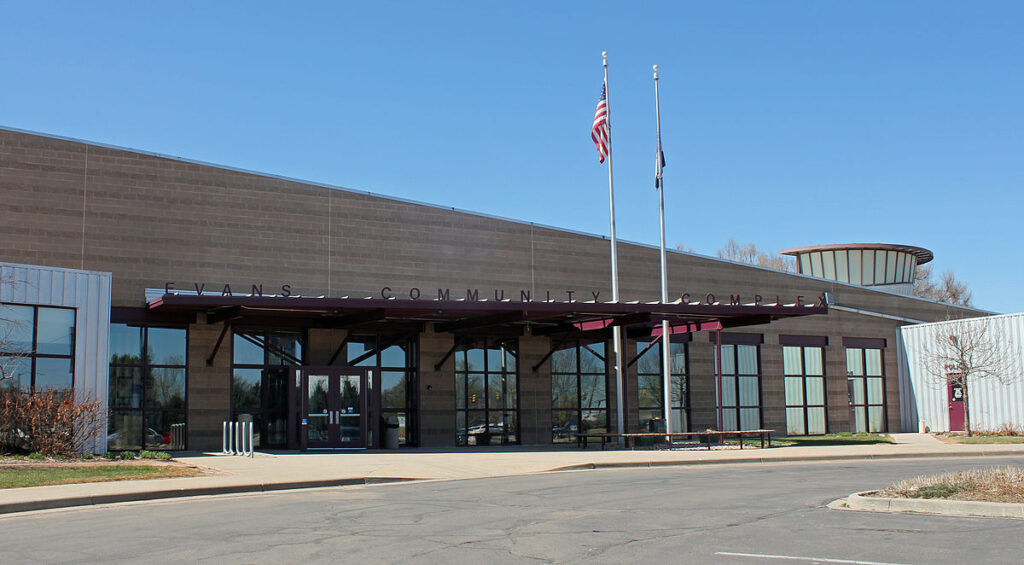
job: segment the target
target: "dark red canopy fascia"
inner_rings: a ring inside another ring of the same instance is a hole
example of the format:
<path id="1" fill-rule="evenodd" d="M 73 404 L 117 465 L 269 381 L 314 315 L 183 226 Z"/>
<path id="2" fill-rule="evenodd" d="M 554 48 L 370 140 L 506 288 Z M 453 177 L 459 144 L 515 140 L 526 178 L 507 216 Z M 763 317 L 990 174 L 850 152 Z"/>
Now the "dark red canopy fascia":
<path id="1" fill-rule="evenodd" d="M 827 313 L 827 307 L 816 303 L 805 305 L 745 305 L 624 302 L 540 302 L 441 300 L 415 300 L 405 299 L 257 296 L 234 296 L 179 294 L 170 293 L 152 300 L 146 305 L 151 312 L 206 312 L 208 321 L 273 317 L 327 321 L 331 327 L 350 327 L 373 322 L 435 322 L 435 330 L 456 332 L 488 328 L 530 325 L 534 334 L 573 332 L 587 333 L 604 331 L 615 325 L 633 328 L 659 328 L 662 319 L 668 319 L 673 327 L 672 333 L 679 333 L 763 324 L 777 319 Z"/>

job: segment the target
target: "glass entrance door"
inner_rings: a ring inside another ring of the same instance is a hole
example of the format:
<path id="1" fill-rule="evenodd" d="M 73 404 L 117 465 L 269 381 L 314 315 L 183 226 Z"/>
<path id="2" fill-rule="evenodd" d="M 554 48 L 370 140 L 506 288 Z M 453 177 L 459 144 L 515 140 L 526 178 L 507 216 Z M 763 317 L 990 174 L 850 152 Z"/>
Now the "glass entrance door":
<path id="1" fill-rule="evenodd" d="M 367 448 L 368 432 L 367 371 L 362 369 L 307 369 L 296 369 L 297 383 L 300 394 L 301 407 L 300 444 L 308 448 Z"/>
<path id="2" fill-rule="evenodd" d="M 364 406 L 363 398 L 364 376 L 358 375 L 340 375 L 336 377 L 338 386 L 337 407 L 337 422 L 339 430 L 338 446 L 365 447 Z"/>

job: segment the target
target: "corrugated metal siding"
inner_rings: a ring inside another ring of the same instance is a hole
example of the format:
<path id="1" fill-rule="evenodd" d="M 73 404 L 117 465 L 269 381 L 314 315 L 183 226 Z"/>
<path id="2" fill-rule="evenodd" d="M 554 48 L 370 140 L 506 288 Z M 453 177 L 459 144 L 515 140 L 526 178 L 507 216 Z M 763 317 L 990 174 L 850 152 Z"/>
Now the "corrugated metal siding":
<path id="1" fill-rule="evenodd" d="M 895 340 L 897 356 L 898 380 L 900 398 L 901 432 L 916 432 L 920 429 L 918 425 L 919 419 L 917 407 L 917 401 L 913 385 L 910 376 L 910 370 L 901 329 L 897 327 Z"/>
<path id="2" fill-rule="evenodd" d="M 0 264 L 0 302 L 28 304 L 32 305 L 74 307 L 76 312 L 74 387 L 77 395 L 86 401 L 99 400 L 106 414 L 108 371 L 108 345 L 111 299 L 111 274 L 107 273 L 5 263 Z M 106 452 L 106 430 L 102 429 L 93 451 Z"/>
<path id="3" fill-rule="evenodd" d="M 917 420 L 924 420 L 932 431 L 949 431 L 948 394 L 946 385 L 927 372 L 925 361 L 929 351 L 934 349 L 936 332 L 948 326 L 948 322 L 933 323 L 901 327 L 900 354 L 906 361 L 906 367 L 900 364 L 901 403 L 912 402 L 916 415 L 912 420 L 909 416 L 900 420 L 903 431 L 917 431 Z M 971 425 L 973 430 L 994 430 L 1007 425 L 1024 427 L 1024 375 L 1015 375 L 1016 381 L 1005 385 L 991 379 L 981 379 L 971 382 L 968 398 L 971 417 Z M 1001 334 L 1006 343 L 1006 350 L 1019 357 L 1024 354 L 1024 313 L 1018 313 L 974 319 L 975 323 L 982 321 L 993 325 L 992 329 Z"/>

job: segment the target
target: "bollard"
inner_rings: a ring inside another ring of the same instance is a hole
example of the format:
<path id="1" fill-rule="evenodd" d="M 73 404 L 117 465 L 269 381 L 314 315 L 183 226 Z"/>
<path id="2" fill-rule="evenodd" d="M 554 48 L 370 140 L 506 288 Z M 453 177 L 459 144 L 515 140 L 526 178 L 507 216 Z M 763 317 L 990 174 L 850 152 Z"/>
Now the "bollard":
<path id="1" fill-rule="evenodd" d="M 248 457 L 253 458 L 254 456 L 254 429 L 253 425 L 254 423 L 250 421 L 246 423 L 246 427 L 248 431 L 247 435 L 248 451 Z"/>
<path id="2" fill-rule="evenodd" d="M 235 422 L 223 421 L 222 448 L 222 454 L 247 456 L 253 459 L 254 455 L 254 431 L 253 422 Z"/>
<path id="3" fill-rule="evenodd" d="M 186 425 L 187 424 L 181 423 L 171 425 L 171 449 L 185 449 Z"/>

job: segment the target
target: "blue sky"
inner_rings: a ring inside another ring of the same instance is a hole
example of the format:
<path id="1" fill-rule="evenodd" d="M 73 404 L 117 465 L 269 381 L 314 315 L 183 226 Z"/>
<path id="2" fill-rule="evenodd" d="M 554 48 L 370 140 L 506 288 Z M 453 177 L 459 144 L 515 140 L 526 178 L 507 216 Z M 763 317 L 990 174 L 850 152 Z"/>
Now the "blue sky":
<path id="1" fill-rule="evenodd" d="M 936 271 L 952 270 L 974 289 L 976 306 L 1003 312 L 1019 311 L 1024 173 L 1024 33 L 1024 3 L 1016 2 L 562 2 L 160 3 L 40 3 L 0 1 L 0 124 L 293 177 L 599 234 L 608 234 L 607 176 L 588 133 L 601 84 L 601 50 L 609 52 L 618 235 L 623 239 L 658 244 L 657 196 L 652 180 L 655 134 L 651 64 L 660 64 L 668 241 L 711 255 L 730 237 L 771 250 L 818 243 L 883 242 L 920 245 L 936 252 Z"/>

